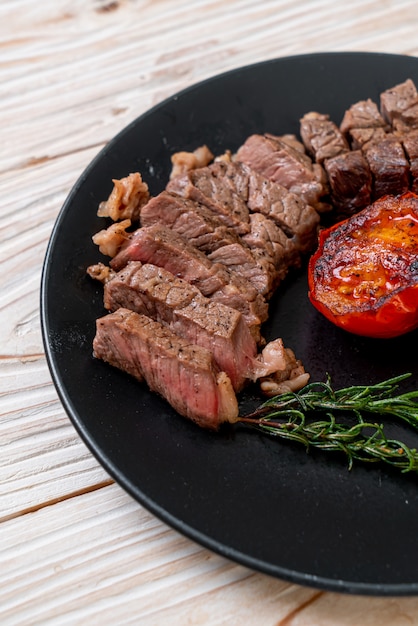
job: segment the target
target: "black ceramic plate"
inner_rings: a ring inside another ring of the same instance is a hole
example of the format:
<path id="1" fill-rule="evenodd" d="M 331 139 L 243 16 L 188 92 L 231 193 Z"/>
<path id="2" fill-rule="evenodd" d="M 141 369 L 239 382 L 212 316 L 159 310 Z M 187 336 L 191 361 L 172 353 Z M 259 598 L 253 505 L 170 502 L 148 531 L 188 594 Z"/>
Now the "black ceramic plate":
<path id="1" fill-rule="evenodd" d="M 101 151 L 76 184 L 58 217 L 46 256 L 42 284 L 42 322 L 46 353 L 53 378 L 64 407 L 82 438 L 114 479 L 156 516 L 202 545 L 251 568 L 298 583 L 338 591 L 371 594 L 414 594 L 418 592 L 418 478 L 382 466 L 358 464 L 349 472 L 345 458 L 306 451 L 295 444 L 282 443 L 242 428 L 211 435 L 178 416 L 165 402 L 132 379 L 91 357 L 96 318 L 103 314 L 101 288 L 85 275 L 86 267 L 101 258 L 90 237 L 105 225 L 96 215 L 97 205 L 111 192 L 112 180 L 139 169 L 154 195 L 164 188 L 170 169 L 170 154 L 206 143 L 216 153 L 237 148 L 252 132 L 298 133 L 298 120 L 309 109 L 328 113 L 338 123 L 349 104 L 370 97 L 376 100 L 381 91 L 410 77 L 418 84 L 418 60 L 402 56 L 360 53 L 335 53 L 283 58 L 236 70 L 196 85 L 163 102 L 128 126 Z M 417 332 L 396 340 L 368 340 L 344 334 L 316 313 L 307 301 L 305 275 L 301 272 L 286 283 L 271 306 L 271 318 L 264 333 L 270 338 L 281 336 L 303 361 L 313 380 L 324 380 L 328 372 L 336 386 L 374 382 L 409 371 L 414 373 L 411 385 L 415 385 L 418 371 L 416 356 Z M 418 447 L 418 437 L 402 426 L 391 425 L 392 434 Z M 243 395 L 242 406 L 253 400 Z"/>

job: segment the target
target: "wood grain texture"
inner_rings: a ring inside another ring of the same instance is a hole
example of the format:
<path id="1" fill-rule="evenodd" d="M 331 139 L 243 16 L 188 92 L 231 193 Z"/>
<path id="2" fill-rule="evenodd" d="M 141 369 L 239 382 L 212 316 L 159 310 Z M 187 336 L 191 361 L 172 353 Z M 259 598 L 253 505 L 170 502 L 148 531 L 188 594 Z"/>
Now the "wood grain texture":
<path id="1" fill-rule="evenodd" d="M 78 437 L 56 395 L 45 360 L 39 321 L 39 291 L 42 263 L 53 224 L 70 189 L 90 161 L 111 138 L 137 116 L 173 93 L 205 78 L 236 67 L 280 56 L 323 51 L 362 50 L 418 55 L 418 4 L 412 0 L 354 0 L 342 3 L 326 0 L 227 0 L 44 0 L 2 0 L 0 7 L 0 259 L 0 585 L 0 624 L 5 625 L 59 624 L 236 625 L 315 626 L 330 625 L 399 626 L 418 623 L 418 599 L 354 597 L 308 589 L 256 573 L 217 556 L 179 535 L 131 500 L 108 476 Z"/>

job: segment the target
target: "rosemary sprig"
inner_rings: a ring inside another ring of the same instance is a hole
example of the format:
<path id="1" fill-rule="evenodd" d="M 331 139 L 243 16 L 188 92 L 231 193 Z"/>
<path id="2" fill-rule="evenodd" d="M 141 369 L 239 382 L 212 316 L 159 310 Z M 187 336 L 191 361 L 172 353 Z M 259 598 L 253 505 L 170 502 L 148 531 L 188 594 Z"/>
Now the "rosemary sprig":
<path id="1" fill-rule="evenodd" d="M 289 392 L 270 399 L 254 412 L 239 419 L 242 423 L 248 424 L 270 435 L 299 442 L 306 446 L 328 451 L 339 451 L 346 454 L 351 469 L 354 459 L 369 462 L 382 461 L 398 468 L 403 472 L 418 471 L 418 452 L 404 443 L 387 437 L 382 424 L 363 419 L 365 415 L 391 416 L 403 420 L 418 431 L 418 391 L 396 395 L 397 385 L 411 374 L 404 374 L 373 385 L 348 387 L 338 390 L 333 390 L 329 379 L 324 383 L 311 383 L 298 392 Z M 350 415 L 355 421 L 354 425 L 337 419 L 336 415 Z M 324 418 L 312 421 L 308 419 L 319 414 Z"/>

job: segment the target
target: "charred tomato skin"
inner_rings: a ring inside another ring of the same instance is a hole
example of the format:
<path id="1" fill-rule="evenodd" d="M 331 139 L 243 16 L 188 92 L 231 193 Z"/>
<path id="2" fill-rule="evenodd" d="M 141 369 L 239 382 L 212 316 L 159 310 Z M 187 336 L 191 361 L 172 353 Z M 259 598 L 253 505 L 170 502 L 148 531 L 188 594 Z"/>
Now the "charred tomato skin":
<path id="1" fill-rule="evenodd" d="M 318 247 L 310 259 L 308 269 L 308 295 L 312 305 L 329 320 L 339 327 L 354 334 L 377 338 L 390 338 L 402 335 L 418 327 L 418 196 L 410 192 L 397 196 L 385 196 L 353 216 L 320 232 Z"/>

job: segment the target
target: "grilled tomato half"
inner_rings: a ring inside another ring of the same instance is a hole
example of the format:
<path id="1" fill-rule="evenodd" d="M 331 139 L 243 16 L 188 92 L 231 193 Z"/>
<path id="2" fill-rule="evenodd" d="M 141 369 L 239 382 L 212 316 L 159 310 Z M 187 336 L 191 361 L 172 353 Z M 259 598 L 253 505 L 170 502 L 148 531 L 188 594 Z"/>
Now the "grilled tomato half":
<path id="1" fill-rule="evenodd" d="M 308 274 L 310 301 L 327 319 L 345 330 L 355 334 L 379 338 L 390 338 L 404 334 L 418 327 L 418 196 L 410 192 L 398 196 L 385 196 L 350 218 L 322 231 L 319 236 L 319 247 L 310 259 Z"/>

